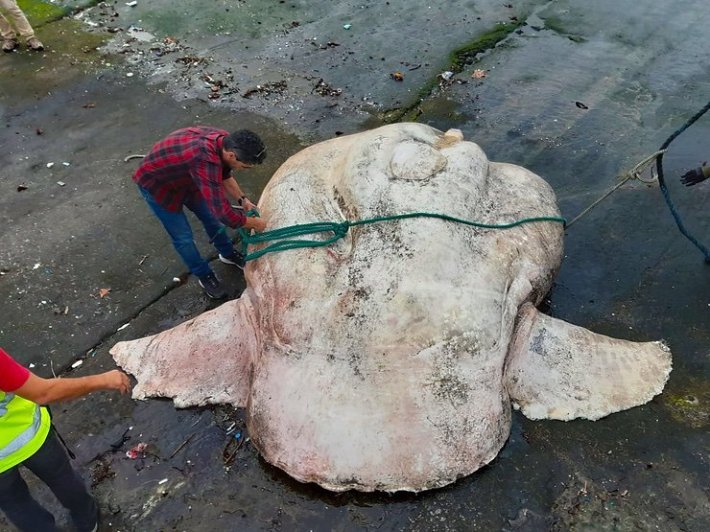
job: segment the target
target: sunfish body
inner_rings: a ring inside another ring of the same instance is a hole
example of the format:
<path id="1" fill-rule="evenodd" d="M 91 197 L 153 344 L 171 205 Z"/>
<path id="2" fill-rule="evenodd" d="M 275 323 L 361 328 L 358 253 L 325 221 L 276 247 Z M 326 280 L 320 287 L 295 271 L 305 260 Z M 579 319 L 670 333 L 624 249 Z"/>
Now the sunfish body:
<path id="1" fill-rule="evenodd" d="M 315 482 L 330 490 L 419 491 L 444 486 L 494 460 L 510 433 L 511 404 L 533 419 L 594 419 L 645 403 L 662 391 L 671 369 L 671 352 L 660 342 L 638 343 L 606 337 L 539 313 L 535 307 L 548 291 L 563 257 L 563 225 L 554 221 L 526 223 L 508 229 L 480 228 L 434 218 L 410 218 L 352 227 L 344 238 L 329 247 L 304 248 L 265 255 L 246 266 L 247 288 L 240 298 L 155 336 L 117 344 L 111 351 L 118 363 L 137 377 L 134 397 L 171 396 L 179 407 L 227 402 L 246 409 L 249 434 L 264 458 L 300 481 Z M 426 125 L 404 123 L 329 140 L 301 151 L 285 162 L 266 186 L 259 204 L 270 229 L 319 221 L 361 220 L 422 211 L 490 224 L 505 224 L 527 218 L 559 216 L 555 195 L 545 180 L 517 165 L 489 162 L 482 150 L 453 129 L 444 134 Z"/>

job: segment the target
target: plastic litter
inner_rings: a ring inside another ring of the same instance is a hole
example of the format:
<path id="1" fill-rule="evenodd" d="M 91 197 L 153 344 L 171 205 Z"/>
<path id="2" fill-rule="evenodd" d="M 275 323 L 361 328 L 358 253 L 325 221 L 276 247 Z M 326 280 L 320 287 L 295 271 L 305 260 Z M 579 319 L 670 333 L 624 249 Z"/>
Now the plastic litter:
<path id="1" fill-rule="evenodd" d="M 149 444 L 141 442 L 136 445 L 126 452 L 126 456 L 131 459 L 135 459 L 139 457 L 144 457 L 145 452 Z"/>
<path id="2" fill-rule="evenodd" d="M 343 27 L 346 31 L 347 30 L 351 29 L 352 25 L 350 24 L 344 24 Z"/>
<path id="3" fill-rule="evenodd" d="M 83 364 L 83 360 L 77 360 L 71 365 L 72 369 L 76 369 L 77 368 Z"/>

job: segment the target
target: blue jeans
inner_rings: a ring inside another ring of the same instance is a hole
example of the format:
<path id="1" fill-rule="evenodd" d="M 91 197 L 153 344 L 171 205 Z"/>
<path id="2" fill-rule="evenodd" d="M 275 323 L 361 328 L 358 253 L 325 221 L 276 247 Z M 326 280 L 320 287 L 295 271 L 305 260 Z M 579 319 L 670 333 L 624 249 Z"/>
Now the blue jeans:
<path id="1" fill-rule="evenodd" d="M 170 236 L 175 249 L 192 274 L 198 277 L 202 277 L 211 273 L 212 271 L 207 261 L 202 258 L 193 239 L 192 229 L 183 210 L 176 212 L 170 212 L 161 207 L 147 190 L 139 186 L 140 191 L 153 212 L 160 221 Z M 234 246 L 224 230 L 220 231 L 223 226 L 212 214 L 204 200 L 196 204 L 186 205 L 197 217 L 202 223 L 211 241 L 220 254 L 227 256 L 234 252 Z"/>
<path id="2" fill-rule="evenodd" d="M 96 502 L 90 494 L 84 482 L 71 466 L 67 454 L 55 435 L 53 428 L 44 443 L 36 453 L 21 463 L 48 485 L 63 506 L 70 510 L 72 520 L 80 532 L 91 531 L 95 525 L 99 516 Z M 53 515 L 41 506 L 31 495 L 25 482 L 16 466 L 0 474 L 0 507 L 12 523 L 23 532 L 58 532 Z"/>

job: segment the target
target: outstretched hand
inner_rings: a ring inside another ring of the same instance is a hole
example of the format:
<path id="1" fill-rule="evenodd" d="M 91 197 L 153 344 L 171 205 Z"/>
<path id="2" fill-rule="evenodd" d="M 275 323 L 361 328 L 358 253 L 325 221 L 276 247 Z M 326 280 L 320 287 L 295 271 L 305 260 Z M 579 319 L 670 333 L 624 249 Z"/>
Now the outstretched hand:
<path id="1" fill-rule="evenodd" d="M 709 177 L 704 175 L 702 167 L 697 168 L 687 172 L 680 178 L 681 182 L 686 186 L 692 186 L 703 181 Z"/>
<path id="2" fill-rule="evenodd" d="M 112 370 L 103 374 L 106 379 L 106 388 L 116 390 L 125 395 L 129 393 L 131 388 L 130 380 L 126 374 L 119 370 Z"/>

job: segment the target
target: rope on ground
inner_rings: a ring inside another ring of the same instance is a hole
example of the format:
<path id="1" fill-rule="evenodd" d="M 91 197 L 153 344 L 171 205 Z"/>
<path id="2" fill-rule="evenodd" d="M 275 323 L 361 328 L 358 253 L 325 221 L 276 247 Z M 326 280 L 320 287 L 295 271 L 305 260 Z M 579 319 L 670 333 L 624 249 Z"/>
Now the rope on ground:
<path id="1" fill-rule="evenodd" d="M 647 157 L 634 166 L 631 170 L 618 176 L 622 180 L 590 205 L 579 214 L 570 222 L 566 225 L 567 229 L 584 216 L 600 203 L 628 181 L 632 179 L 636 179 L 644 183 L 651 183 L 652 181 L 645 180 L 641 177 L 641 173 L 655 160 L 665 152 L 665 149 L 661 149 Z"/>
<path id="2" fill-rule="evenodd" d="M 323 247 L 332 244 L 345 236 L 350 228 L 363 225 L 414 218 L 433 218 L 480 228 L 505 230 L 525 224 L 537 222 L 550 222 L 566 224 L 566 220 L 561 217 L 553 216 L 531 217 L 504 224 L 490 224 L 466 220 L 442 214 L 421 212 L 393 215 L 353 221 L 335 222 L 319 222 L 295 225 L 251 235 L 244 229 L 239 229 L 245 261 L 250 261 L 269 253 L 301 248 Z M 333 233 L 330 237 L 320 240 L 296 239 L 293 238 L 317 233 Z M 252 253 L 248 253 L 248 246 L 272 241 L 273 243 Z M 248 215 L 259 215 L 254 211 L 250 211 Z"/>
<path id="3" fill-rule="evenodd" d="M 662 160 L 662 154 L 656 159 L 656 165 L 660 189 L 681 233 L 703 253 L 707 264 L 710 264 L 710 250 L 697 240 L 685 227 L 679 214 L 672 201 L 664 179 Z M 684 131 L 706 113 L 710 108 L 710 102 L 708 102 L 701 110 L 692 117 L 681 127 L 672 134 L 661 146 L 661 150 L 665 152 L 670 144 Z"/>

